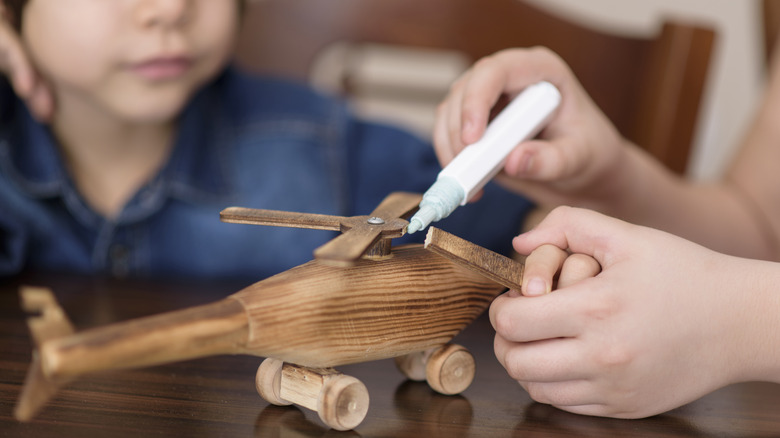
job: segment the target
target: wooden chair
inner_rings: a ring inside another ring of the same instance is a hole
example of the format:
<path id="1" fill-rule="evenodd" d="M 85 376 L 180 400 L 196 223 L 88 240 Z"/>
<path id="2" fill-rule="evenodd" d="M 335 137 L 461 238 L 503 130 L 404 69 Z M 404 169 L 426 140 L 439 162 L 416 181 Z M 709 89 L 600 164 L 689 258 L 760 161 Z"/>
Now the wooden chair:
<path id="1" fill-rule="evenodd" d="M 657 35 L 646 39 L 615 35 L 591 29 L 515 0 L 258 0 L 249 4 L 237 52 L 237 62 L 252 71 L 281 74 L 304 79 L 317 53 L 333 43 L 341 41 L 366 42 L 415 47 L 460 50 L 472 61 L 505 48 L 541 45 L 549 47 L 565 59 L 596 102 L 627 138 L 642 146 L 676 172 L 685 173 L 715 34 L 711 29 L 671 21 L 663 23 Z"/>
<path id="2" fill-rule="evenodd" d="M 774 52 L 780 31 L 780 1 L 774 0 L 762 0 L 763 35 L 765 54 L 765 58 L 767 61 L 767 65 L 769 65 Z"/>

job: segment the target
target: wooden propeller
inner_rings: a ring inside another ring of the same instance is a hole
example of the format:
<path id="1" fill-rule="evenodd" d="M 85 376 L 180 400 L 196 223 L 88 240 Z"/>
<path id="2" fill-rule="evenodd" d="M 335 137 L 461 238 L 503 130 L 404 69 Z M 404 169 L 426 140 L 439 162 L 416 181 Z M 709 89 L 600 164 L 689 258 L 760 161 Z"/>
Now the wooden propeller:
<path id="1" fill-rule="evenodd" d="M 338 266 L 351 266 L 364 255 L 373 258 L 379 258 L 389 255 L 392 238 L 404 236 L 409 222 L 405 218 L 416 212 L 422 197 L 419 193 L 395 192 L 387 196 L 369 216 L 355 216 L 351 217 L 235 207 L 226 208 L 219 214 L 222 222 L 340 231 L 341 235 L 314 250 L 314 257 L 323 262 Z"/>

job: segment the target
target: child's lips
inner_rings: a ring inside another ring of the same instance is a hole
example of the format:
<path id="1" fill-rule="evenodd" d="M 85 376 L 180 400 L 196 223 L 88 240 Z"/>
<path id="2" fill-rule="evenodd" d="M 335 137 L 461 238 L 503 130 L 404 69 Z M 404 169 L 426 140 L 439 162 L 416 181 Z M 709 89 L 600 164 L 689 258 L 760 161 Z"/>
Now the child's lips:
<path id="1" fill-rule="evenodd" d="M 175 79 L 182 76 L 188 71 L 192 64 L 191 58 L 183 57 L 158 57 L 130 65 L 133 72 L 146 79 L 155 81 Z"/>

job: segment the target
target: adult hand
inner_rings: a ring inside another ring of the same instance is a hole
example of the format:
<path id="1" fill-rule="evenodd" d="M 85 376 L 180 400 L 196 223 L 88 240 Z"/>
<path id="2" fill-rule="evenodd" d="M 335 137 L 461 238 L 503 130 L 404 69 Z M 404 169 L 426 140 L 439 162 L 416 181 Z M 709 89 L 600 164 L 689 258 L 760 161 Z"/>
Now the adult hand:
<path id="1" fill-rule="evenodd" d="M 466 145 L 476 141 L 483 135 L 492 108 L 503 94 L 513 97 L 529 85 L 544 80 L 553 83 L 562 94 L 562 101 L 559 109 L 537 140 L 522 143 L 509 155 L 500 181 L 515 191 L 522 193 L 536 201 L 556 204 L 570 204 L 575 200 L 587 205 L 588 197 L 598 199 L 608 195 L 618 187 L 615 182 L 625 161 L 626 143 L 611 123 L 589 97 L 566 64 L 557 55 L 545 48 L 504 50 L 479 61 L 454 84 L 445 100 L 438 107 L 434 133 L 434 143 L 439 161 L 445 166 Z"/>
<path id="2" fill-rule="evenodd" d="M 594 271 L 547 294 L 521 297 L 516 291 L 499 297 L 490 307 L 490 319 L 496 331 L 495 354 L 510 375 L 524 387 L 534 400 L 580 414 L 633 418 L 655 415 L 689 402 L 730 383 L 753 380 L 780 380 L 780 295 L 776 292 L 780 279 L 778 264 L 726 256 L 664 232 L 634 225 L 587 210 L 564 207 L 556 209 L 533 230 L 514 239 L 515 250 L 524 255 L 546 245 L 554 245 L 560 251 L 593 257 L 602 269 Z M 552 282 L 551 276 L 566 258 L 552 251 L 548 257 L 537 256 L 528 266 L 523 286 L 537 281 Z"/>

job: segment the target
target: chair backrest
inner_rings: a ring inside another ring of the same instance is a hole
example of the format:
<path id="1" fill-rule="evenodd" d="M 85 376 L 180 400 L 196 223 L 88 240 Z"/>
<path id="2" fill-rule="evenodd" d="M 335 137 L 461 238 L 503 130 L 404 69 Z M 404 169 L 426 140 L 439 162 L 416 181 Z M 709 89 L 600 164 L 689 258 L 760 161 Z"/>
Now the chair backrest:
<path id="1" fill-rule="evenodd" d="M 711 29 L 675 22 L 665 22 L 653 38 L 638 38 L 610 34 L 592 29 L 554 15 L 517 0 L 258 0 L 249 4 L 237 52 L 237 62 L 252 71 L 286 75 L 306 79 L 316 54 L 333 43 L 347 41 L 435 49 L 453 49 L 464 53 L 471 62 L 504 48 L 541 45 L 549 47 L 565 59 L 595 101 L 626 137 L 645 148 L 673 170 L 681 173 L 685 171 L 696 126 L 700 102 L 708 72 L 714 33 Z"/>
<path id="2" fill-rule="evenodd" d="M 762 4 L 763 36 L 765 52 L 765 57 L 768 65 L 771 60 L 780 31 L 780 2 L 776 0 L 763 0 Z"/>

